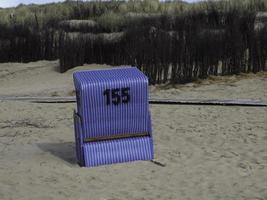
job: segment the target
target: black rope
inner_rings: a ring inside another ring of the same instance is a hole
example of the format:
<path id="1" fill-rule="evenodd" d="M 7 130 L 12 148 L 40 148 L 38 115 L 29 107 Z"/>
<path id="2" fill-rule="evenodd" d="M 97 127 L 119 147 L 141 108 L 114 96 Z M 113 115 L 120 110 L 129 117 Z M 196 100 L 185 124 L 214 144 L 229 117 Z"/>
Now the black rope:
<path id="1" fill-rule="evenodd" d="M 267 107 L 267 101 L 253 100 L 246 100 L 242 99 L 232 100 L 220 100 L 216 99 L 212 100 L 192 99 L 166 99 L 154 98 L 150 98 L 149 100 L 149 104 L 162 105 L 199 105 L 220 106 L 237 106 L 258 107 Z M 2 96 L 1 98 L 0 96 L 0 101 L 25 101 L 35 103 L 75 103 L 76 101 L 76 97 L 72 96 L 66 97 L 26 97 L 6 96 Z"/>

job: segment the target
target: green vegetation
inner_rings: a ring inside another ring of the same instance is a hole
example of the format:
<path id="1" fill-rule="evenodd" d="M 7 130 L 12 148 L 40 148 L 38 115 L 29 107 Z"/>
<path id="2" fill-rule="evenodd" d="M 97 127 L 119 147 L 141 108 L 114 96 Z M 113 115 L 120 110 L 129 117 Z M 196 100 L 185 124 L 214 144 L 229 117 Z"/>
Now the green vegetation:
<path id="1" fill-rule="evenodd" d="M 42 59 L 60 59 L 61 71 L 63 72 L 71 68 L 84 63 L 104 63 L 112 65 L 136 65 L 149 76 L 151 84 L 168 82 L 175 83 L 188 82 L 200 78 L 205 78 L 209 75 L 228 74 L 237 74 L 243 72 L 255 72 L 267 70 L 267 5 L 266 0 L 234 0 L 212 1 L 190 4 L 180 1 L 160 2 L 156 0 L 145 0 L 141 1 L 80 2 L 67 1 L 63 3 L 50 4 L 38 6 L 34 5 L 27 6 L 21 5 L 15 8 L 0 9 L 0 62 L 14 61 L 27 62 Z"/>

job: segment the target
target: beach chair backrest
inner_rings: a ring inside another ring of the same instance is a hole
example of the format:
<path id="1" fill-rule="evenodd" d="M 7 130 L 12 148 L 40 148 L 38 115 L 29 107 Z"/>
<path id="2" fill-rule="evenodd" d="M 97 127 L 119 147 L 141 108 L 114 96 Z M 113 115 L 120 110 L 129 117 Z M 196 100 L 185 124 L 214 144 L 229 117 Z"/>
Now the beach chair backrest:
<path id="1" fill-rule="evenodd" d="M 102 70 L 82 71 L 74 73 L 74 81 L 76 89 L 77 103 L 77 111 L 83 123 L 84 138 L 93 138 L 117 135 L 130 134 L 143 134 L 149 132 L 148 122 L 149 118 L 148 91 L 148 80 L 146 76 L 135 67 L 127 67 L 125 68 L 118 68 L 110 70 Z"/>

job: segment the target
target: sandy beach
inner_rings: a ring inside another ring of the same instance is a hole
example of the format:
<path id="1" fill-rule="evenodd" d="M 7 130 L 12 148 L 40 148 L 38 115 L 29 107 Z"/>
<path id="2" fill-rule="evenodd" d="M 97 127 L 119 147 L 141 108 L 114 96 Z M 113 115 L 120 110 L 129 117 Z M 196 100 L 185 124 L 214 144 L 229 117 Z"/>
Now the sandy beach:
<path id="1" fill-rule="evenodd" d="M 0 200 L 7 200 L 19 199 L 24 200 L 38 199 L 45 200 L 51 199 L 104 200 L 144 199 L 203 200 L 233 199 L 238 200 L 267 200 L 267 107 L 235 107 L 213 106 L 166 105 L 151 105 L 155 154 L 155 159 L 161 166 L 149 161 L 142 161 L 89 168 L 81 168 L 76 163 L 72 112 L 76 105 L 74 103 L 58 104 L 33 103 L 17 101 L 0 101 Z M 89 65 L 75 68 L 63 74 L 58 73 L 58 61 L 39 61 L 26 64 L 16 63 L 6 63 L 0 64 L 0 96 L 69 96 L 74 94 L 73 89 L 72 74 L 75 70 L 105 68 L 109 66 L 97 65 Z M 267 101 L 267 73 L 261 72 L 257 74 L 243 74 L 239 76 L 215 77 L 183 85 L 177 85 L 173 88 L 169 85 L 149 87 L 151 97 L 193 99 L 250 99 Z"/>

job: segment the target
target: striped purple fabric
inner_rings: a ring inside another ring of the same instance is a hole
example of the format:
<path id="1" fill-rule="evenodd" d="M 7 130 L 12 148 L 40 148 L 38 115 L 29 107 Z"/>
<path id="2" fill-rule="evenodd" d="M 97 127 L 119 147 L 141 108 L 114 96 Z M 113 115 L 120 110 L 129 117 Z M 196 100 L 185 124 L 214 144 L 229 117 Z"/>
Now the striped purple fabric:
<path id="1" fill-rule="evenodd" d="M 117 68 L 109 70 L 103 70 L 83 71 L 74 73 L 74 80 L 77 92 L 80 97 L 78 105 L 78 114 L 87 122 L 84 125 L 84 133 L 86 138 L 100 136 L 128 133 L 135 133 L 148 132 L 147 126 L 148 122 L 148 80 L 146 76 L 136 68 Z M 125 88 L 130 87 L 130 95 L 131 99 L 129 104 L 122 104 L 116 105 L 112 104 L 108 106 L 106 104 L 106 100 L 103 94 L 106 89 Z"/>
<path id="2" fill-rule="evenodd" d="M 134 67 L 122 67 L 104 70 L 79 71 L 74 73 L 74 83 L 76 91 L 77 103 L 77 112 L 75 115 L 75 133 L 77 158 L 79 162 L 86 166 L 92 166 L 137 160 L 145 160 L 152 159 L 153 155 L 153 145 L 151 133 L 151 125 L 148 100 L 148 79 L 141 71 Z M 84 143 L 84 139 L 92 138 L 116 136 L 121 136 L 125 134 L 143 134 L 148 133 L 149 137 L 138 137 L 122 139 Z"/>
<path id="3" fill-rule="evenodd" d="M 138 137 L 136 138 L 132 138 L 113 140 L 100 142 L 96 142 L 88 143 L 84 145 L 84 154 L 85 166 L 95 166 L 109 164 L 126 162 L 138 160 L 153 160 L 153 145 L 151 137 Z"/>

